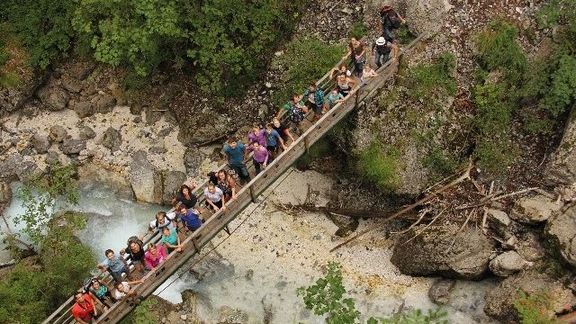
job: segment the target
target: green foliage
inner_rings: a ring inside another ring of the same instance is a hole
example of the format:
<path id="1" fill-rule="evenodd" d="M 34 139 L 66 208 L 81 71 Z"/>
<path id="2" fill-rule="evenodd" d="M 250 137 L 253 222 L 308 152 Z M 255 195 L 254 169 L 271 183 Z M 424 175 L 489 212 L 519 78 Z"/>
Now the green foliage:
<path id="1" fill-rule="evenodd" d="M 419 309 L 415 309 L 408 312 L 403 312 L 399 313 L 387 318 L 383 318 L 378 321 L 374 319 L 370 319 L 367 324 L 375 324 L 379 323 L 384 324 L 448 324 L 447 316 L 447 312 L 441 309 L 429 309 L 426 314 Z"/>
<path id="2" fill-rule="evenodd" d="M 131 323 L 138 324 L 153 324 L 157 323 L 157 320 L 152 313 L 152 308 L 158 304 L 154 299 L 147 299 L 135 308 L 134 313 L 133 319 Z"/>
<path id="3" fill-rule="evenodd" d="M 420 64 L 410 69 L 405 81 L 407 87 L 409 88 L 408 95 L 415 99 L 432 99 L 436 95 L 454 95 L 456 91 L 456 81 L 453 74 L 456 66 L 456 58 L 452 53 L 444 52 L 439 56 L 430 64 Z"/>
<path id="4" fill-rule="evenodd" d="M 363 21 L 356 21 L 352 26 L 349 33 L 349 37 L 354 37 L 357 39 L 361 39 L 367 35 L 368 33 L 368 28 L 364 23 Z"/>
<path id="5" fill-rule="evenodd" d="M 424 166 L 430 170 L 436 178 L 447 176 L 455 172 L 459 164 L 457 160 L 439 148 L 435 146 L 425 157 L 423 161 Z"/>
<path id="6" fill-rule="evenodd" d="M 379 185 L 382 189 L 390 191 L 394 190 L 398 185 L 399 180 L 398 171 L 401 165 L 400 158 L 400 152 L 394 148 L 386 147 L 378 141 L 373 141 L 365 150 L 360 153 L 358 160 L 358 166 L 361 173 L 371 181 Z"/>
<path id="7" fill-rule="evenodd" d="M 0 38 L 0 67 L 4 65 L 9 59 L 10 58 L 9 54 L 6 50 L 4 41 Z"/>
<path id="8" fill-rule="evenodd" d="M 527 66 L 527 59 L 522 49 L 516 40 L 518 32 L 516 27 L 503 20 L 496 20 L 488 25 L 476 38 L 476 42 L 479 52 L 478 60 L 482 68 L 487 71 L 500 70 L 506 73 L 507 78 L 513 82 L 519 82 Z"/>
<path id="9" fill-rule="evenodd" d="M 345 51 L 344 46 L 339 44 L 333 45 L 326 43 L 315 37 L 301 37 L 291 41 L 287 46 L 284 54 L 276 59 L 275 65 L 281 66 L 283 70 L 280 87 L 273 95 L 273 101 L 276 105 L 280 105 L 287 101 L 293 93 L 304 93 L 310 83 L 318 80 L 330 69 L 336 65 L 341 59 Z"/>
<path id="10" fill-rule="evenodd" d="M 401 25 L 396 31 L 396 37 L 397 41 L 401 44 L 407 44 L 414 40 L 417 36 L 411 32 L 408 25 L 406 24 L 401 24 Z"/>
<path id="11" fill-rule="evenodd" d="M 52 63 L 67 53 L 71 46 L 74 35 L 71 24 L 71 18 L 76 5 L 76 0 L 63 0 L 59 1 L 47 0 L 4 0 L 0 9 L 0 17 L 2 21 L 9 22 L 15 32 L 29 51 L 29 55 L 30 63 L 34 66 L 45 68 Z"/>
<path id="12" fill-rule="evenodd" d="M 549 294 L 544 292 L 531 294 L 529 295 L 522 291 L 519 291 L 519 295 L 514 304 L 515 309 L 517 310 L 521 318 L 521 324 L 552 324 L 558 322 L 549 317 L 551 307 L 551 300 Z"/>
<path id="13" fill-rule="evenodd" d="M 326 322 L 330 324 L 341 324 L 358 323 L 360 312 L 356 310 L 354 302 L 351 298 L 344 298 L 346 291 L 342 283 L 342 279 L 341 266 L 335 262 L 329 262 L 326 267 L 326 272 L 325 277 L 318 279 L 314 285 L 307 287 L 302 287 L 297 290 L 299 296 L 302 296 L 307 309 L 311 310 L 317 315 L 326 315 Z"/>
<path id="14" fill-rule="evenodd" d="M 78 200 L 79 196 L 74 180 L 76 171 L 73 165 L 64 166 L 60 165 L 56 165 L 48 168 L 45 174 L 36 175 L 28 179 L 19 191 L 25 210 L 24 214 L 15 217 L 15 223 L 23 222 L 25 225 L 23 231 L 35 245 L 39 245 L 46 237 L 46 227 L 55 212 L 55 204 L 57 199 L 64 198 L 64 202 L 68 204 L 76 204 Z"/>

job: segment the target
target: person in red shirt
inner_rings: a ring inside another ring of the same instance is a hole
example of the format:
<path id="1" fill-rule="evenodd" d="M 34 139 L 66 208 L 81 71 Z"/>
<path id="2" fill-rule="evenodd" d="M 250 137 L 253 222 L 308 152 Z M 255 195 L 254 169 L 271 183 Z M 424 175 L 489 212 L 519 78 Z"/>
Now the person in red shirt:
<path id="1" fill-rule="evenodd" d="M 92 298 L 88 293 L 78 292 L 75 296 L 76 302 L 72 308 L 72 314 L 75 320 L 79 323 L 86 324 L 91 323 L 93 318 L 94 318 L 98 315 L 94 302 Z"/>

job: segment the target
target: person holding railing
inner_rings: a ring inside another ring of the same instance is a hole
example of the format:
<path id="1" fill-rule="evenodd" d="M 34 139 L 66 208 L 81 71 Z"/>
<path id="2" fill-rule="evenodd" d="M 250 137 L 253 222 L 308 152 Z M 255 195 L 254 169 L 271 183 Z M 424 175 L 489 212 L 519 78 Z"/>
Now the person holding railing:
<path id="1" fill-rule="evenodd" d="M 107 249 L 105 252 L 106 259 L 100 264 L 97 267 L 103 272 L 107 270 L 111 275 L 115 282 L 122 282 L 122 274 L 124 273 L 128 276 L 130 273 L 129 268 L 126 263 L 126 262 L 122 256 L 118 254 L 115 254 L 113 250 Z"/>
<path id="2" fill-rule="evenodd" d="M 151 221 L 149 224 L 149 231 L 151 232 L 160 231 L 164 228 L 166 227 L 171 228 L 177 228 L 176 219 L 176 214 L 172 212 L 167 213 L 163 211 L 158 211 L 155 216 L 155 220 Z"/>
<path id="3" fill-rule="evenodd" d="M 343 101 L 344 100 L 344 96 L 338 91 L 338 88 L 334 88 L 326 97 L 327 108 L 328 110 L 332 109 L 335 105 Z"/>
<path id="4" fill-rule="evenodd" d="M 262 168 L 266 168 L 267 164 L 268 164 L 269 154 L 268 150 L 265 146 L 261 146 L 259 142 L 252 142 L 249 149 L 253 152 L 253 164 L 255 168 L 255 171 L 256 175 L 260 173 Z"/>
<path id="5" fill-rule="evenodd" d="M 225 170 L 220 170 L 217 174 L 217 179 L 216 183 L 217 187 L 221 189 L 224 195 L 226 202 L 236 198 L 236 182 L 234 178 Z"/>
<path id="6" fill-rule="evenodd" d="M 275 117 L 272 122 L 274 130 L 275 130 L 279 133 L 285 144 L 286 145 L 288 145 L 288 140 L 290 140 L 290 144 L 294 143 L 295 140 L 290 131 L 289 127 L 284 123 L 280 121 L 280 119 Z"/>
<path id="7" fill-rule="evenodd" d="M 204 195 L 205 199 L 206 207 L 216 212 L 220 210 L 220 209 L 224 210 L 226 209 L 225 202 L 225 197 L 223 192 L 220 188 L 210 182 L 204 190 Z"/>
<path id="8" fill-rule="evenodd" d="M 194 231 L 201 227 L 202 223 L 202 221 L 199 215 L 200 213 L 195 209 L 187 209 L 185 206 L 181 205 L 178 210 L 179 216 L 180 214 L 180 219 L 185 227 L 190 231 Z"/>
<path id="9" fill-rule="evenodd" d="M 363 75 L 364 65 L 366 61 L 365 48 L 361 41 L 354 37 L 351 37 L 349 44 L 349 51 L 346 57 L 349 55 L 354 65 L 354 74 L 359 78 L 362 83 L 364 82 Z"/>
<path id="10" fill-rule="evenodd" d="M 297 130 L 297 131 L 301 132 L 300 126 L 301 122 L 305 119 L 305 116 L 308 112 L 308 108 L 301 102 L 302 96 L 296 93 L 294 93 L 288 103 L 287 103 L 281 107 L 276 116 L 279 119 L 283 114 L 288 113 L 288 119 L 292 124 L 292 128 Z"/>
<path id="11" fill-rule="evenodd" d="M 82 291 L 78 291 L 75 295 L 75 302 L 71 310 L 72 315 L 77 323 L 85 324 L 92 323 L 93 319 L 99 315 L 94 301 L 90 294 Z"/>
<path id="12" fill-rule="evenodd" d="M 166 248 L 162 245 L 157 246 L 153 243 L 149 243 L 147 247 L 147 251 L 145 253 L 144 259 L 145 265 L 147 270 L 152 270 L 165 260 L 167 256 Z"/>
<path id="13" fill-rule="evenodd" d="M 197 197 L 192 191 L 195 187 L 194 185 L 191 189 L 188 185 L 184 184 L 180 187 L 178 195 L 174 198 L 175 201 L 183 204 L 188 208 L 194 208 L 197 202 Z"/>
<path id="14" fill-rule="evenodd" d="M 144 265 L 143 265 L 145 253 L 144 250 L 144 244 L 141 239 L 136 236 L 131 236 L 128 240 L 126 248 L 120 251 L 120 254 L 123 255 L 127 252 L 134 267 L 134 271 L 138 272 L 141 274 L 144 269 Z"/>
<path id="15" fill-rule="evenodd" d="M 113 298 L 111 293 L 107 285 L 103 283 L 97 278 L 92 278 L 89 283 L 87 287 L 85 289 L 86 292 L 89 292 L 97 298 L 104 304 L 107 305 L 106 302 L 107 298 L 111 303 L 115 302 L 115 299 Z"/>
<path id="16" fill-rule="evenodd" d="M 228 162 L 230 166 L 236 173 L 239 177 L 241 181 L 245 183 L 251 180 L 247 167 L 244 163 L 244 159 L 246 154 L 246 150 L 245 146 L 234 137 L 230 137 L 224 147 L 224 152 L 228 158 Z"/>
<path id="17" fill-rule="evenodd" d="M 269 160 L 270 162 L 278 155 L 280 146 L 283 150 L 287 150 L 287 148 L 282 137 L 277 130 L 274 129 L 274 124 L 269 122 L 266 126 L 266 147 L 270 155 Z"/>
<path id="18" fill-rule="evenodd" d="M 177 232 L 175 228 L 164 227 L 163 229 L 162 227 L 162 232 L 161 243 L 166 247 L 168 254 L 176 250 L 178 252 L 182 252 L 180 237 L 179 237 Z"/>
<path id="19" fill-rule="evenodd" d="M 113 293 L 113 297 L 118 301 L 123 299 L 124 298 L 128 297 L 132 297 L 136 295 L 136 292 L 132 290 L 131 284 L 132 286 L 134 285 L 143 283 L 143 280 L 137 280 L 135 281 L 125 281 L 118 283 L 115 285 L 115 289 Z"/>
<path id="20" fill-rule="evenodd" d="M 336 83 L 337 81 L 336 89 L 337 87 L 339 93 L 344 97 L 348 96 L 354 87 L 356 87 L 357 83 L 357 82 L 350 77 L 344 74 L 341 74 L 336 77 Z"/>
<path id="21" fill-rule="evenodd" d="M 306 100 L 305 104 L 308 108 L 313 110 L 315 115 L 315 120 L 318 120 L 322 115 L 325 110 L 324 93 L 322 89 L 317 86 L 315 82 L 312 82 L 309 86 L 309 88 L 305 91 L 304 96 Z"/>
<path id="22" fill-rule="evenodd" d="M 260 143 L 260 145 L 266 146 L 266 141 L 265 130 L 261 128 L 259 124 L 254 124 L 248 135 L 248 141 L 249 143 L 256 142 Z"/>

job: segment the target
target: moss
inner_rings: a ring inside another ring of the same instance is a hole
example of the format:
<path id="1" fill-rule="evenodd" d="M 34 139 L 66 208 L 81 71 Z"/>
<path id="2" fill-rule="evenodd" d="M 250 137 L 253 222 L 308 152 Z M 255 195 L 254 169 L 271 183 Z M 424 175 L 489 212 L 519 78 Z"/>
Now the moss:
<path id="1" fill-rule="evenodd" d="M 366 149 L 359 154 L 358 163 L 359 172 L 364 175 L 368 180 L 375 183 L 385 191 L 393 191 L 398 187 L 400 179 L 398 173 L 402 164 L 400 160 L 401 155 L 399 150 L 394 147 L 386 146 L 377 141 L 373 141 Z"/>

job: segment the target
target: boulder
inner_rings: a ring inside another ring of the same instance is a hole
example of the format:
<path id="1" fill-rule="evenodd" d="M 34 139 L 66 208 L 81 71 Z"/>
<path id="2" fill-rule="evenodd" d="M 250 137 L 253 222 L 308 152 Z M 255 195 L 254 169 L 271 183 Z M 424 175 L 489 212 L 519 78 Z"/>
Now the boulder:
<path id="1" fill-rule="evenodd" d="M 83 125 L 79 127 L 79 135 L 80 139 L 88 140 L 96 137 L 96 134 L 93 129 L 88 126 L 84 125 Z"/>
<path id="2" fill-rule="evenodd" d="M 43 154 L 47 152 L 51 145 L 48 136 L 39 133 L 35 133 L 32 137 L 30 141 L 32 145 L 38 154 Z"/>
<path id="3" fill-rule="evenodd" d="M 510 217 L 519 222 L 530 224 L 534 224 L 545 221 L 551 216 L 553 212 L 558 211 L 562 206 L 556 203 L 546 196 L 541 195 L 537 195 L 532 197 L 524 197 L 515 201 L 515 205 L 510 214 Z"/>
<path id="4" fill-rule="evenodd" d="M 200 175 L 199 174 L 200 167 L 205 157 L 205 155 L 200 150 L 196 148 L 188 147 L 185 151 L 183 159 L 184 159 L 184 164 L 186 169 L 186 173 L 192 177 L 196 177 Z"/>
<path id="5" fill-rule="evenodd" d="M 514 304 L 519 297 L 521 292 L 529 295 L 540 293 L 545 293 L 550 304 L 549 311 L 550 316 L 560 312 L 566 308 L 576 304 L 576 298 L 571 291 L 565 288 L 561 281 L 553 279 L 533 269 L 528 271 L 519 272 L 505 279 L 495 288 L 491 290 L 486 294 L 485 299 L 486 303 L 484 309 L 486 314 L 499 320 L 504 323 L 513 323 L 519 321 L 518 311 L 515 309 Z"/>
<path id="6" fill-rule="evenodd" d="M 95 110 L 91 102 L 85 101 L 78 101 L 80 102 L 75 102 L 71 103 L 71 107 L 77 114 L 80 118 L 83 118 L 88 117 L 94 115 L 95 111 Z"/>
<path id="7" fill-rule="evenodd" d="M 37 166 L 34 162 L 30 161 L 25 161 L 23 156 L 17 153 L 15 153 L 7 157 L 4 161 L 0 162 L 0 179 L 11 180 L 18 180 L 22 181 L 35 172 L 37 168 Z"/>
<path id="8" fill-rule="evenodd" d="M 162 178 L 161 173 L 157 171 L 155 167 L 148 161 L 146 152 L 140 150 L 133 155 L 133 159 L 130 165 L 130 169 L 129 176 L 132 189 L 138 201 L 158 204 L 162 202 Z"/>
<path id="9" fill-rule="evenodd" d="M 61 80 L 62 87 L 68 91 L 72 93 L 79 93 L 82 89 L 82 83 L 78 80 L 72 77 L 70 77 L 64 76 Z"/>
<path id="10" fill-rule="evenodd" d="M 440 279 L 433 284 L 428 291 L 428 295 L 431 301 L 439 305 L 446 305 L 450 300 L 450 294 L 456 284 L 456 280 L 444 279 Z"/>
<path id="11" fill-rule="evenodd" d="M 545 230 L 546 234 L 550 237 L 555 246 L 565 260 L 574 267 L 576 267 L 576 206 L 572 206 L 562 213 L 557 213 L 551 218 L 549 220 Z"/>
<path id="12" fill-rule="evenodd" d="M 496 275 L 500 277 L 507 277 L 513 274 L 533 265 L 533 263 L 526 260 L 515 251 L 508 251 L 499 255 L 490 262 L 489 267 L 492 272 Z"/>
<path id="13" fill-rule="evenodd" d="M 49 136 L 52 141 L 57 143 L 61 143 L 68 135 L 66 130 L 63 126 L 57 125 L 55 125 L 49 128 Z"/>
<path id="14" fill-rule="evenodd" d="M 50 151 L 46 154 L 45 159 L 45 163 L 49 165 L 54 165 L 60 163 L 59 155 L 58 152 L 54 151 Z"/>
<path id="15" fill-rule="evenodd" d="M 114 107 L 116 104 L 116 99 L 111 95 L 107 93 L 103 92 L 100 92 L 94 96 L 91 100 L 91 102 L 94 107 L 95 114 L 96 113 L 106 113 L 111 112 Z"/>
<path id="16" fill-rule="evenodd" d="M 430 226 L 424 230 L 424 226 L 419 226 L 412 229 L 400 236 L 395 244 L 391 261 L 404 274 L 414 276 L 437 276 L 475 280 L 481 279 L 487 271 L 494 244 L 492 240 L 485 236 L 477 229 L 468 227 L 460 231 L 456 224 L 445 226 Z M 417 236 L 415 234 L 422 230 L 424 231 Z"/>
<path id="17" fill-rule="evenodd" d="M 86 140 L 78 139 L 74 139 L 66 138 L 59 147 L 62 152 L 67 155 L 71 155 L 78 154 L 83 150 L 86 148 Z"/>
<path id="18" fill-rule="evenodd" d="M 122 138 L 121 133 L 117 130 L 111 127 L 109 127 L 105 132 L 103 136 L 101 144 L 105 147 L 109 149 L 113 152 L 117 151 L 119 149 L 122 142 Z"/>
<path id="19" fill-rule="evenodd" d="M 178 191 L 180 187 L 186 180 L 186 174 L 182 172 L 178 171 L 165 171 L 162 173 L 163 179 L 163 188 L 162 203 L 167 205 L 171 204 L 171 201 Z"/>
<path id="20" fill-rule="evenodd" d="M 39 99 L 49 110 L 56 111 L 62 110 L 66 108 L 70 97 L 67 91 L 62 88 L 58 87 L 45 87 L 38 91 L 37 95 Z"/>
<path id="21" fill-rule="evenodd" d="M 569 122 L 564 132 L 564 134 L 560 144 L 556 150 L 551 156 L 550 162 L 548 164 L 545 171 L 546 178 L 550 183 L 555 185 L 560 183 L 561 184 L 570 185 L 576 182 L 576 168 L 573 167 L 576 163 L 576 118 L 573 117 L 576 112 L 576 107 L 573 107 L 572 114 L 569 119 Z"/>

